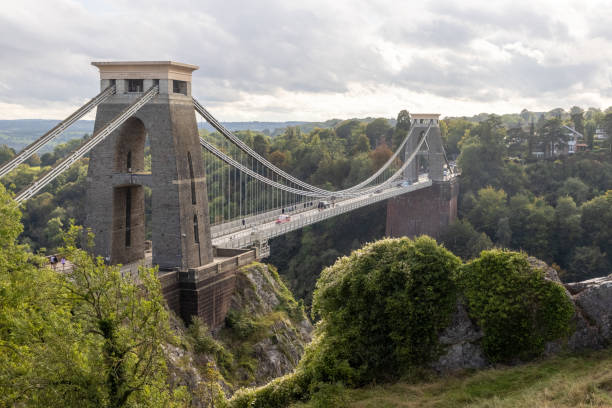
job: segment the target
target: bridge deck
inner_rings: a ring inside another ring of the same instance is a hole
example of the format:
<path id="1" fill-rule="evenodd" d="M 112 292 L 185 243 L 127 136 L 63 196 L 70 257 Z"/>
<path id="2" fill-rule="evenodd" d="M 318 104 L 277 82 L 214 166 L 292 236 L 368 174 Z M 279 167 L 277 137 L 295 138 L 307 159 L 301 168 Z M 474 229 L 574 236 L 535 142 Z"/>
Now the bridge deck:
<path id="1" fill-rule="evenodd" d="M 337 201 L 334 206 L 326 209 L 313 208 L 303 211 L 290 214 L 292 220 L 277 225 L 275 218 L 271 219 L 269 213 L 263 214 L 260 220 L 251 218 L 245 226 L 232 226 L 225 231 L 222 225 L 216 227 L 214 231 L 213 246 L 227 248 L 244 248 L 252 245 L 257 241 L 261 242 L 327 219 L 353 210 L 403 194 L 431 186 L 432 182 L 426 175 L 422 175 L 419 181 L 407 186 L 393 186 L 383 190 L 379 193 L 373 193 L 366 195 Z"/>

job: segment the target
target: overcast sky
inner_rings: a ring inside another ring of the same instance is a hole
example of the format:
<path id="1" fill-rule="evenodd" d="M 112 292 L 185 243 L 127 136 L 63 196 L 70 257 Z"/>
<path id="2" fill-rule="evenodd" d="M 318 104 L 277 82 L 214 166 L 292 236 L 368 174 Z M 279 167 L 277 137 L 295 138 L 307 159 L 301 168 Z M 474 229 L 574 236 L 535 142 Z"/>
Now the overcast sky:
<path id="1" fill-rule="evenodd" d="M 438 112 L 445 116 L 517 112 L 522 109 L 543 110 L 574 105 L 605 108 L 612 105 L 612 1 L 462 1 L 335 0 L 317 1 L 269 0 L 258 1 L 156 0 L 0 0 L 0 119 L 35 118 L 62 119 L 99 91 L 98 71 L 90 61 L 121 60 L 170 60 L 199 65 L 193 79 L 193 94 L 221 121 L 323 120 L 337 118 L 374 116 L 395 117 L 401 108 L 414 112 Z"/>

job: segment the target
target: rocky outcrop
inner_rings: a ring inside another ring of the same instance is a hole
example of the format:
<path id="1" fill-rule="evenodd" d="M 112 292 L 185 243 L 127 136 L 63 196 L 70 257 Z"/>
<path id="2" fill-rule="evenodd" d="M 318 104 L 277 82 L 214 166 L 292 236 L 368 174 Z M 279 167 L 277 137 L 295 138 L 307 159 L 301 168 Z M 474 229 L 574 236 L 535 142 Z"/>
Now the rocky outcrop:
<path id="1" fill-rule="evenodd" d="M 445 349 L 444 354 L 436 361 L 431 365 L 435 370 L 441 372 L 451 372 L 469 368 L 474 369 L 486 367 L 487 362 L 481 347 L 479 341 L 483 336 L 483 331 L 472 322 L 462 301 L 458 301 L 451 323 L 443 332 L 439 338 L 440 343 Z"/>
<path id="2" fill-rule="evenodd" d="M 570 283 L 565 285 L 570 292 L 576 308 L 576 330 L 569 340 L 568 345 L 570 349 L 577 350 L 599 348 L 606 346 L 612 342 L 612 275 L 605 277 L 597 278 L 575 283 Z"/>
<path id="3" fill-rule="evenodd" d="M 605 347 L 612 343 L 612 275 L 564 285 L 568 297 L 572 298 L 575 308 L 575 314 L 573 320 L 575 329 L 569 338 L 551 342 L 546 345 L 545 354 L 554 354 L 564 351 L 577 351 L 589 349 L 597 349 Z M 450 325 L 441 333 L 439 340 L 444 349 L 442 356 L 432 364 L 432 368 L 443 373 L 466 369 L 482 368 L 489 365 L 480 344 L 480 340 L 483 336 L 482 330 L 469 318 L 465 305 L 460 300 L 453 315 Z M 540 269 L 544 271 L 546 279 L 562 284 L 556 271 L 545 263 L 531 256 L 528 260 L 532 267 Z"/>
<path id="4" fill-rule="evenodd" d="M 248 355 L 242 355 L 243 358 L 248 358 L 251 363 L 244 368 L 237 368 L 242 371 L 239 375 L 243 380 L 240 385 L 258 386 L 293 371 L 302 356 L 305 347 L 310 341 L 313 327 L 305 315 L 302 306 L 296 302 L 291 293 L 281 280 L 276 270 L 269 266 L 259 263 L 254 263 L 241 269 L 237 275 L 236 288 L 231 300 L 229 318 L 247 320 L 254 328 L 253 333 L 235 341 L 241 344 L 242 352 L 247 348 Z M 232 337 L 236 334 L 232 327 L 226 327 L 215 335 L 231 349 Z"/>

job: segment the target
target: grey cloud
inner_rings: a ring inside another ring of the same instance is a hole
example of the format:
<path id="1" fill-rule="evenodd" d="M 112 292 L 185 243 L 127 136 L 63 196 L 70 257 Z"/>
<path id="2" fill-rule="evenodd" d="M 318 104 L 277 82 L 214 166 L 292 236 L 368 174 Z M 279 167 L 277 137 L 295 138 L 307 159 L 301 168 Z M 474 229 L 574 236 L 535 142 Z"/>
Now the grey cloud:
<path id="1" fill-rule="evenodd" d="M 403 25 L 384 26 L 381 32 L 384 37 L 395 42 L 408 43 L 420 47 L 436 47 L 445 48 L 464 47 L 470 41 L 478 36 L 477 31 L 467 23 L 447 18 L 442 18 L 430 20 L 428 19 L 422 22 L 418 19 L 414 19 L 411 24 Z"/>
<path id="2" fill-rule="evenodd" d="M 279 91 L 321 93 L 345 93 L 353 82 L 374 88 L 378 85 L 394 85 L 447 98 L 463 98 L 478 101 L 489 101 L 514 95 L 537 97 L 539 93 L 563 95 L 576 83 L 597 90 L 595 79 L 599 69 L 596 63 L 562 60 L 551 52 L 559 42 L 575 43 L 568 30 L 568 23 L 547 14 L 534 12 L 527 7 L 508 2 L 492 10 L 456 2 L 430 2 L 422 15 L 391 2 L 352 2 L 331 11 L 325 3 L 317 4 L 264 0 L 258 2 L 177 0 L 172 2 L 157 0 L 108 1 L 92 0 L 82 4 L 68 0 L 24 1 L 25 5 L 16 13 L 0 12 L 0 102 L 32 105 L 57 102 L 78 103 L 85 96 L 91 97 L 98 89 L 97 70 L 89 65 L 91 60 L 152 59 L 170 59 L 200 65 L 194 76 L 194 94 L 205 103 L 224 105 L 241 99 L 244 94 L 273 95 Z M 500 47 L 518 42 L 542 50 L 545 58 L 540 62 L 511 50 L 508 60 L 490 61 L 475 52 L 471 44 L 480 38 Z M 396 72 L 389 67 L 376 45 L 381 40 L 412 51 L 412 62 Z M 279 113 L 284 109 L 281 105 L 265 107 Z"/>
<path id="3" fill-rule="evenodd" d="M 531 58 L 521 55 L 513 55 L 507 62 L 491 62 L 475 60 L 468 55 L 453 55 L 447 57 L 451 67 L 442 67 L 423 56 L 417 59 L 397 76 L 398 81 L 410 87 L 420 87 L 423 91 L 446 97 L 453 97 L 464 98 L 482 102 L 495 101 L 508 95 L 517 94 L 526 97 L 536 97 L 551 93 L 557 93 L 562 97 L 573 86 L 580 83 L 591 85 L 590 78 L 597 72 L 598 67 L 592 64 L 543 65 Z"/>

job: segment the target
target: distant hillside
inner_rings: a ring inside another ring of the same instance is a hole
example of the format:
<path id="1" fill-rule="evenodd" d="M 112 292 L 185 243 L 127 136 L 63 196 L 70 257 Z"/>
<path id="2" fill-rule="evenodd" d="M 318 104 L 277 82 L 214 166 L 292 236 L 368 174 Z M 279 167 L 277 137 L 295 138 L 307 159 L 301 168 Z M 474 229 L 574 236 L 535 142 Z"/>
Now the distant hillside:
<path id="1" fill-rule="evenodd" d="M 0 120 L 0 145 L 5 145 L 18 151 L 48 131 L 57 124 L 60 120 L 34 119 L 24 119 L 22 120 Z M 280 122 L 261 122 L 257 121 L 247 122 L 220 122 L 231 131 L 239 131 L 250 130 L 264 133 L 271 136 L 282 134 L 285 128 L 299 126 L 303 132 L 309 132 L 316 127 L 325 128 L 332 127 L 343 121 L 339 119 L 333 119 L 323 122 L 292 121 Z M 43 148 L 41 153 L 52 151 L 54 146 L 69 140 L 82 137 L 93 132 L 94 120 L 80 120 L 75 123 L 59 137 Z M 198 121 L 198 128 L 214 131 L 213 127 L 204 121 Z M 375 118 L 356 119 L 356 120 L 369 122 Z M 392 126 L 395 121 L 390 119 Z"/>

